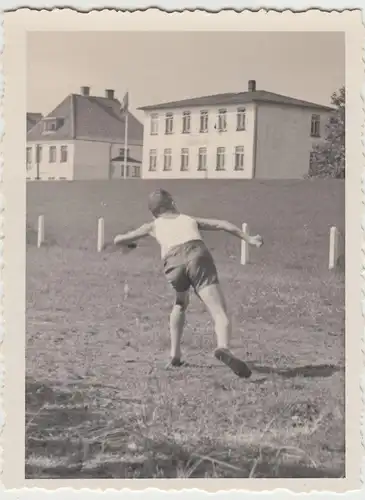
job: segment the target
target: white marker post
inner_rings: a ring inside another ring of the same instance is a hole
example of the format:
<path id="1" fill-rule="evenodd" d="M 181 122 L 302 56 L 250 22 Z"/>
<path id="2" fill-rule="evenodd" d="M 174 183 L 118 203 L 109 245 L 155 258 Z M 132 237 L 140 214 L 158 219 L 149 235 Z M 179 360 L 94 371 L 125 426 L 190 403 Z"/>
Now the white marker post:
<path id="1" fill-rule="evenodd" d="M 338 257 L 339 259 L 340 239 L 340 234 L 337 228 L 338 227 L 333 226 L 330 230 L 329 251 L 329 268 L 330 270 L 334 269 L 337 265 Z"/>
<path id="2" fill-rule="evenodd" d="M 97 241 L 97 251 L 100 252 L 104 249 L 104 241 L 105 237 L 104 226 L 104 220 L 101 216 L 98 220 L 98 224 Z"/>
<path id="3" fill-rule="evenodd" d="M 249 245 L 243 240 L 242 239 L 241 246 L 241 264 L 244 265 L 248 263 L 249 261 Z M 242 231 L 247 234 L 249 233 L 249 229 L 247 224 L 243 222 L 242 227 Z"/>
<path id="4" fill-rule="evenodd" d="M 38 224 L 37 243 L 37 247 L 39 248 L 43 245 L 45 237 L 44 222 L 44 215 L 40 215 L 38 218 Z"/>

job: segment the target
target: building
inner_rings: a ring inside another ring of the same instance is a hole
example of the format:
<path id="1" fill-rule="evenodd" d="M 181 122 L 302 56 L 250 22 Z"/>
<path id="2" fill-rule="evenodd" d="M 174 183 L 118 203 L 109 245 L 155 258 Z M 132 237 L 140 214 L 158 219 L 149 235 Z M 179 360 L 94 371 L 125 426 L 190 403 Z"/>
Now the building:
<path id="1" fill-rule="evenodd" d="M 325 125 L 333 109 L 328 107 L 256 89 L 256 82 L 250 79 L 247 92 L 219 94 L 141 107 L 145 114 L 143 149 L 143 168 L 142 177 L 147 179 L 158 178 L 181 179 L 185 178 L 238 179 L 265 178 L 270 179 L 302 178 L 308 173 L 312 148 L 314 143 L 324 139 Z"/>
<path id="2" fill-rule="evenodd" d="M 124 142 L 125 128 L 125 117 L 121 110 L 121 103 L 115 98 L 113 90 L 105 90 L 105 97 L 91 96 L 89 87 L 82 87 L 80 94 L 70 94 L 50 113 L 43 117 L 28 130 L 27 135 L 26 165 L 27 169 L 27 179 L 56 180 L 110 179 L 124 177 L 124 164 L 125 146 Z M 140 177 L 143 137 L 143 125 L 128 111 L 128 143 L 126 177 Z"/>
<path id="3" fill-rule="evenodd" d="M 36 123 L 42 119 L 42 114 L 40 113 L 34 113 L 28 112 L 26 115 L 26 119 L 27 133 L 34 125 L 35 127 Z"/>

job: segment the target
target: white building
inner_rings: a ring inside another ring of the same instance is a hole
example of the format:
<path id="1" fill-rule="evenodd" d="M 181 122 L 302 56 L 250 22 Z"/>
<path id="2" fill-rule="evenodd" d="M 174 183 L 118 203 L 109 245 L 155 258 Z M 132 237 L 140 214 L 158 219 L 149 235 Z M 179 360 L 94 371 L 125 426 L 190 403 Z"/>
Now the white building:
<path id="1" fill-rule="evenodd" d="M 79 180 L 124 178 L 125 135 L 125 118 L 121 110 L 121 102 L 115 98 L 113 90 L 107 89 L 103 97 L 90 95 L 90 87 L 82 87 L 79 94 L 69 94 L 49 115 L 28 114 L 27 119 L 28 130 L 27 135 L 26 163 L 27 175 L 27 180 Z M 141 168 L 143 133 L 143 126 L 129 111 L 128 118 L 128 136 L 126 177 L 139 178 Z M 31 117 L 34 121 L 28 126 Z"/>
<path id="2" fill-rule="evenodd" d="M 250 79 L 248 92 L 220 94 L 140 107 L 145 113 L 142 177 L 146 179 L 165 178 L 173 179 L 202 178 L 219 179 L 284 178 L 301 178 L 308 173 L 312 148 L 314 143 L 322 140 L 325 130 L 325 126 L 332 108 L 256 89 L 256 82 Z"/>

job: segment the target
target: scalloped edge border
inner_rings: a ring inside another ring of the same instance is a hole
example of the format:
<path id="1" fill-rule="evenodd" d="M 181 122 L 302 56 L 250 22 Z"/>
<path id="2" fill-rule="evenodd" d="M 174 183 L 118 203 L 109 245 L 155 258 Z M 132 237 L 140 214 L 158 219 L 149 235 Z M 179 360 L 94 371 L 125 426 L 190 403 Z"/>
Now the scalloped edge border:
<path id="1" fill-rule="evenodd" d="M 0 100 L 0 437 L 5 424 L 6 416 L 3 402 L 5 371 L 4 355 L 1 351 L 5 333 L 4 310 L 3 304 L 4 294 L 3 267 L 4 269 L 3 251 L 5 235 L 4 224 L 6 213 L 6 201 L 3 194 L 2 186 L 3 182 L 4 160 L 2 143 L 6 130 L 3 108 L 5 89 L 5 78 L 2 57 L 5 48 L 4 31 L 4 18 L 2 14 L 24 10 L 33 11 L 63 11 L 68 10 L 78 13 L 86 14 L 93 12 L 114 12 L 138 13 L 153 10 L 168 14 L 175 14 L 199 12 L 211 14 L 217 14 L 221 12 L 241 13 L 246 11 L 254 13 L 260 12 L 291 13 L 321 12 L 331 14 L 358 11 L 362 12 L 362 20 L 365 27 L 365 11 L 358 7 L 350 8 L 335 8 L 311 7 L 300 9 L 291 8 L 277 9 L 271 7 L 245 8 L 240 9 L 227 7 L 212 9 L 202 7 L 175 9 L 167 9 L 152 5 L 144 8 L 95 7 L 83 9 L 66 5 L 45 8 L 21 6 L 0 11 Z M 138 490 L 106 488 L 105 490 L 98 489 L 82 488 L 76 490 L 70 487 L 63 487 L 56 490 L 49 490 L 39 487 L 5 490 L 0 481 L 0 489 L 3 493 L 18 492 L 41 492 L 45 494 L 58 494 L 62 492 L 68 492 L 78 496 L 84 492 L 88 494 L 113 494 L 125 492 L 136 495 L 154 493 L 161 495 L 173 493 L 177 494 L 194 493 L 209 495 L 217 495 L 221 493 L 233 495 L 245 493 L 249 493 L 256 497 L 276 493 L 290 494 L 294 496 L 315 494 L 320 495 L 335 495 L 348 496 L 362 491 L 349 491 L 345 493 L 336 493 L 332 491 L 316 490 L 306 493 L 295 492 L 282 488 L 258 491 L 233 489 L 227 490 L 222 490 L 212 493 L 195 488 L 178 490 L 174 489 L 162 490 L 152 487 Z M 362 233 L 362 243 L 361 247 L 362 261 L 360 275 L 362 279 L 361 294 L 361 300 L 363 324 L 363 333 L 361 349 L 363 356 L 363 367 L 365 362 L 365 241 L 365 212 L 363 208 L 361 225 Z M 363 155 L 361 179 L 361 203 L 365 208 L 365 120 L 363 120 L 361 131 L 362 157 Z M 365 409 L 361 413 L 361 424 L 360 428 L 362 445 L 365 451 L 364 435 L 365 423 Z M 360 382 L 363 407 L 365 406 L 365 371 L 362 372 Z M 361 92 L 363 118 L 365 118 L 365 77 Z M 3 457 L 3 449 L 0 445 L 0 478 L 2 473 Z M 365 39 L 364 39 L 362 62 L 365 74 Z M 363 456 L 361 469 L 363 475 L 365 468 L 365 455 Z M 361 477 L 363 485 L 365 478 Z"/>

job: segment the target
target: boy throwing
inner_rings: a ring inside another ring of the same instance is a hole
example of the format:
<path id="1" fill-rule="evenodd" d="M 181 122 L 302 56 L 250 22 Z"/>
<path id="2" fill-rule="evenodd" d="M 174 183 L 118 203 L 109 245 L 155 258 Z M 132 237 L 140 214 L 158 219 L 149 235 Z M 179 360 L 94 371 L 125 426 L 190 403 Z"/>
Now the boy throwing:
<path id="1" fill-rule="evenodd" d="M 154 220 L 131 232 L 116 236 L 114 243 L 118 245 L 125 245 L 131 248 L 136 246 L 132 244 L 137 240 L 147 236 L 153 236 L 161 246 L 161 256 L 165 275 L 175 292 L 175 302 L 170 317 L 171 353 L 170 366 L 182 366 L 180 345 L 185 321 L 185 314 L 189 301 L 189 291 L 191 287 L 207 308 L 214 323 L 217 342 L 217 347 L 214 352 L 215 357 L 229 367 L 237 376 L 247 378 L 251 376 L 251 371 L 244 361 L 236 357 L 229 349 L 229 342 L 231 334 L 231 323 L 227 313 L 227 309 L 223 293 L 219 283 L 217 270 L 211 254 L 205 245 L 199 231 L 210 230 L 223 230 L 245 241 L 252 246 L 261 247 L 263 243 L 262 236 L 250 236 L 241 231 L 238 227 L 226 221 L 191 217 L 179 212 L 171 195 L 167 191 L 159 189 L 149 195 L 148 204 Z"/>

